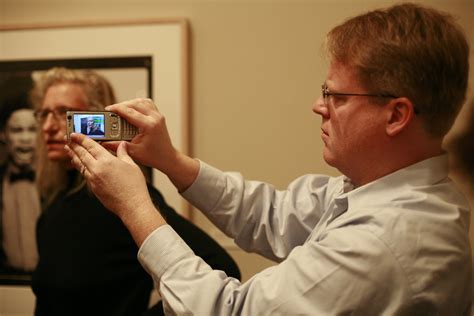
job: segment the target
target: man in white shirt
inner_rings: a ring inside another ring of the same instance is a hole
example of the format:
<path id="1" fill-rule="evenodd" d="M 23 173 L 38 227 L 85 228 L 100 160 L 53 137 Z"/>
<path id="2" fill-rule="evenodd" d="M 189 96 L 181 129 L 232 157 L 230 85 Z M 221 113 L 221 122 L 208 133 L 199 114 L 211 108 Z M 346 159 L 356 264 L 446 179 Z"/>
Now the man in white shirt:
<path id="1" fill-rule="evenodd" d="M 119 216 L 131 232 L 140 248 L 139 259 L 155 281 L 168 312 L 175 314 L 216 315 L 295 315 L 468 315 L 471 303 L 471 253 L 468 235 L 469 205 L 449 179 L 447 158 L 441 147 L 442 139 L 452 124 L 464 100 L 467 86 L 469 47 L 462 32 L 449 16 L 434 10 L 411 4 L 401 4 L 355 17 L 334 28 L 328 35 L 327 46 L 331 62 L 321 96 L 314 104 L 313 111 L 322 117 L 321 127 L 325 161 L 345 176 L 306 175 L 292 182 L 285 191 L 279 191 L 269 184 L 244 180 L 239 173 L 225 173 L 179 152 L 171 144 L 164 118 L 150 100 L 136 99 L 107 107 L 140 128 L 141 134 L 129 143 L 108 143 L 104 147 L 117 150 L 117 157 L 83 135 L 73 135 L 69 148 L 73 163 L 85 176 L 94 192 L 106 207 Z M 145 181 L 132 157 L 139 163 L 155 167 L 165 173 L 184 196 L 245 250 L 257 252 L 280 263 L 257 274 L 245 283 L 229 278 L 221 271 L 214 271 L 195 255 L 157 212 L 146 192 Z"/>

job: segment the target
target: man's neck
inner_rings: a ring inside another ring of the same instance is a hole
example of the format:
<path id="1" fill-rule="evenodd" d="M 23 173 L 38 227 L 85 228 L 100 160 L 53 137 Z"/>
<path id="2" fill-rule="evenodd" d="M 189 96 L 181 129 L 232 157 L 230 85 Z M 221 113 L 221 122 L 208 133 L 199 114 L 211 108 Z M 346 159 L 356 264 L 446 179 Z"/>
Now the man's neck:
<path id="1" fill-rule="evenodd" d="M 393 143 L 394 146 L 383 151 L 372 157 L 377 157 L 370 162 L 363 163 L 364 168 L 357 169 L 350 175 L 346 174 L 356 186 L 361 186 L 404 168 L 424 160 L 443 154 L 444 152 L 441 146 L 441 141 L 435 140 L 417 144 L 415 142 L 405 143 L 402 148 Z"/>

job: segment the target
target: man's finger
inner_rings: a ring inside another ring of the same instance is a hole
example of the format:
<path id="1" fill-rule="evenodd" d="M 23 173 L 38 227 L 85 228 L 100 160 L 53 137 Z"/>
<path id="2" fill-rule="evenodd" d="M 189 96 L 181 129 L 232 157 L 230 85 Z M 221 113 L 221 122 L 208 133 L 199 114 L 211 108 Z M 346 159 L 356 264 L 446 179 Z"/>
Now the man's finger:
<path id="1" fill-rule="evenodd" d="M 109 110 L 116 113 L 123 118 L 129 123 L 139 128 L 142 128 L 143 123 L 145 120 L 146 116 L 147 115 L 143 113 L 130 106 L 122 104 L 116 104 L 106 108 Z"/>
<path id="2" fill-rule="evenodd" d="M 125 142 L 121 142 L 118 147 L 117 150 L 117 157 L 123 161 L 134 164 L 134 163 L 133 159 L 129 156 L 127 150 L 127 145 L 129 145 Z"/>
<path id="3" fill-rule="evenodd" d="M 88 179 L 91 174 L 89 170 L 86 166 L 79 158 L 77 155 L 74 155 L 71 160 L 72 165 L 81 173 L 84 178 Z"/>
<path id="4" fill-rule="evenodd" d="M 151 113 L 152 111 L 156 110 L 156 107 L 151 99 L 141 98 L 137 98 L 135 99 L 129 100 L 107 106 L 106 110 L 124 114 L 131 108 L 140 113 L 147 115 Z"/>
<path id="5" fill-rule="evenodd" d="M 105 109 L 116 113 L 122 117 L 131 124 L 139 128 L 143 128 L 148 116 L 154 113 L 158 113 L 157 109 L 152 100 L 148 99 L 136 99 L 132 100 L 126 101 L 109 106 Z"/>
<path id="6" fill-rule="evenodd" d="M 81 171 L 81 169 L 84 165 L 87 169 L 91 170 L 93 169 L 96 163 L 96 159 L 83 147 L 79 144 L 72 142 L 65 147 L 68 151 L 69 156 L 72 158 L 71 161 L 75 168 Z"/>
<path id="7" fill-rule="evenodd" d="M 82 134 L 76 133 L 71 133 L 70 139 L 71 139 L 70 145 L 69 147 L 75 151 L 75 149 L 78 149 L 80 153 L 84 153 L 81 148 L 88 152 L 94 159 L 100 158 L 102 156 L 106 155 L 110 155 L 110 153 L 98 143 L 90 138 Z"/>

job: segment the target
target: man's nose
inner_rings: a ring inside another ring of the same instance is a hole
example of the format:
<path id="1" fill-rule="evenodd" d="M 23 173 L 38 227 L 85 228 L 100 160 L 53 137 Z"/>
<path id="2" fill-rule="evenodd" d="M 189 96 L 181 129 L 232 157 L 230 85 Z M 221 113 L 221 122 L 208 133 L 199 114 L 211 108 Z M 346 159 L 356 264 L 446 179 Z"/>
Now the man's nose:
<path id="1" fill-rule="evenodd" d="M 57 121 L 54 117 L 52 113 L 48 113 L 48 114 L 43 122 L 42 130 L 46 131 L 58 128 L 57 127 Z"/>
<path id="2" fill-rule="evenodd" d="M 312 111 L 317 114 L 322 116 L 323 117 L 327 118 L 329 115 L 329 111 L 326 105 L 322 96 L 321 96 L 317 98 L 312 107 Z"/>

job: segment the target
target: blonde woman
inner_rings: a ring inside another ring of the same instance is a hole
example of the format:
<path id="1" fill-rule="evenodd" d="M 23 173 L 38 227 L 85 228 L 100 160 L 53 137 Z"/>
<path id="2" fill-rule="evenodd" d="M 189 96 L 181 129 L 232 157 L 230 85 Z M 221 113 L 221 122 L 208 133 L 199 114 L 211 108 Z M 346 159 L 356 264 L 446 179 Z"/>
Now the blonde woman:
<path id="1" fill-rule="evenodd" d="M 152 279 L 141 266 L 136 258 L 138 249 L 128 231 L 119 218 L 110 213 L 88 189 L 81 174 L 74 169 L 65 150 L 66 110 L 103 110 L 106 105 L 115 103 L 114 93 L 109 83 L 95 72 L 87 70 L 74 70 L 62 68 L 53 68 L 46 73 L 37 84 L 35 94 L 37 109 L 35 113 L 39 124 L 40 134 L 38 176 L 39 189 L 43 204 L 43 211 L 37 226 L 39 261 L 38 267 L 33 276 L 32 288 L 37 298 L 35 316 L 46 315 L 142 315 L 147 309 L 152 288 Z M 167 205 L 164 199 L 157 190 L 148 186 L 154 201 L 164 216 L 174 223 L 174 227 L 188 237 L 188 241 L 195 252 L 203 256 L 208 263 L 239 278 L 240 274 L 236 265 L 229 255 L 210 237 L 179 215 Z M 158 304 L 155 315 L 164 312 Z"/>

